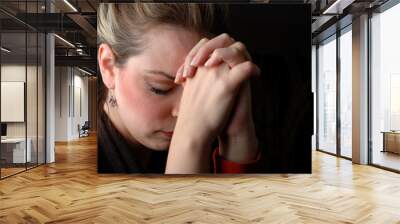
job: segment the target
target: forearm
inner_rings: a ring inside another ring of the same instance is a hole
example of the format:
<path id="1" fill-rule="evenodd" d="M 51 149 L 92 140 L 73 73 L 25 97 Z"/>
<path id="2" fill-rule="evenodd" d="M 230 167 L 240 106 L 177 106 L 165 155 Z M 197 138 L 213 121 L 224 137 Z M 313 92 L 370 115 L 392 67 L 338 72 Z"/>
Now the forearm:
<path id="1" fill-rule="evenodd" d="M 210 157 L 211 143 L 200 136 L 192 136 L 185 134 L 181 134 L 178 130 L 172 138 L 168 154 L 167 163 L 165 173 L 168 174 L 183 174 L 206 173 L 210 173 Z"/>
<path id="2" fill-rule="evenodd" d="M 245 163 L 256 160 L 259 151 L 258 146 L 258 141 L 254 129 L 244 129 L 244 131 L 230 136 L 221 136 L 218 138 L 219 142 L 219 149 L 220 155 L 229 161 L 240 163 Z"/>

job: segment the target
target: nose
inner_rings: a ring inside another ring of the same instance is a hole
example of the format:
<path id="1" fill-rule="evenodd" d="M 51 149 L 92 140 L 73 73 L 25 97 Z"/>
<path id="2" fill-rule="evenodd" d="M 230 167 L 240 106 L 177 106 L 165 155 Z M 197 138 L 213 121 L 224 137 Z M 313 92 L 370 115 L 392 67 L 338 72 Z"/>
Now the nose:
<path id="1" fill-rule="evenodd" d="M 177 117 L 179 113 L 180 104 L 181 96 L 181 92 L 177 98 L 176 96 L 175 102 L 173 104 L 172 110 L 171 112 L 172 116 L 176 118 Z"/>

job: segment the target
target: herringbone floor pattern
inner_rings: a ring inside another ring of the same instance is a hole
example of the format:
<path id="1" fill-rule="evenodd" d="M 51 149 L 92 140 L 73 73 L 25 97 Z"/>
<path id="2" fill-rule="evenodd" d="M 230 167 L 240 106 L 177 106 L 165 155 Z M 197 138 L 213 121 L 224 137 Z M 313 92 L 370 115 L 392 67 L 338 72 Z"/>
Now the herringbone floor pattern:
<path id="1" fill-rule="evenodd" d="M 247 175 L 218 177 L 212 176 L 191 176 L 183 178 L 176 176 L 100 175 L 96 173 L 96 141 L 93 136 L 79 141 L 56 144 L 56 163 L 42 166 L 0 181 L 0 223 L 374 223 L 400 223 L 400 175 L 368 166 L 353 165 L 351 162 L 318 152 L 313 152 L 313 175 Z"/>

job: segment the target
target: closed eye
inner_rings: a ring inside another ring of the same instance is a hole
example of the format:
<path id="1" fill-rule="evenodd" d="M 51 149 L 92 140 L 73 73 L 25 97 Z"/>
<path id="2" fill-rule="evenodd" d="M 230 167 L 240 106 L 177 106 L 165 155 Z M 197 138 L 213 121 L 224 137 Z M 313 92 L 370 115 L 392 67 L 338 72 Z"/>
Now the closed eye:
<path id="1" fill-rule="evenodd" d="M 154 93 L 158 95 L 167 95 L 171 90 L 172 89 L 165 90 L 157 89 L 159 88 L 150 87 L 150 90 Z"/>

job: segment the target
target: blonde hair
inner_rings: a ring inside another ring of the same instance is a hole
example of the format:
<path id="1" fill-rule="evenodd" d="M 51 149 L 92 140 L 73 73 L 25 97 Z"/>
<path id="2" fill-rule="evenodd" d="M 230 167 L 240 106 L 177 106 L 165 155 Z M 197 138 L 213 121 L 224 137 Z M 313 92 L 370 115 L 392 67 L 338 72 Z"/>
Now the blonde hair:
<path id="1" fill-rule="evenodd" d="M 219 12 L 225 18 L 227 10 L 224 6 L 211 4 L 181 3 L 101 3 L 99 6 L 97 27 L 98 37 L 97 41 L 98 45 L 102 43 L 108 44 L 113 50 L 118 64 L 124 64 L 129 57 L 139 54 L 143 49 L 145 45 L 144 34 L 151 28 L 160 24 L 167 24 L 180 26 L 198 33 L 205 37 L 209 37 L 213 36 L 213 30 L 220 28 L 222 21 L 216 17 Z"/>
<path id="2" fill-rule="evenodd" d="M 109 45 L 113 52 L 115 57 L 116 65 L 123 65 L 127 61 L 129 57 L 137 55 L 141 53 L 145 46 L 144 34 L 151 28 L 157 25 L 166 24 L 179 26 L 198 33 L 202 36 L 210 38 L 220 32 L 226 32 L 226 20 L 228 16 L 228 9 L 226 5 L 203 4 L 193 3 L 101 3 L 98 10 L 97 29 L 97 45 L 104 43 Z M 102 108 L 108 92 L 99 75 L 99 103 L 99 108 Z"/>

